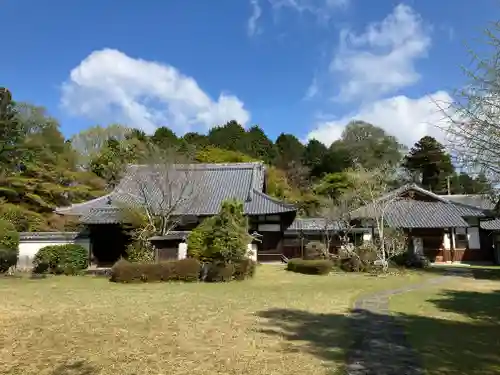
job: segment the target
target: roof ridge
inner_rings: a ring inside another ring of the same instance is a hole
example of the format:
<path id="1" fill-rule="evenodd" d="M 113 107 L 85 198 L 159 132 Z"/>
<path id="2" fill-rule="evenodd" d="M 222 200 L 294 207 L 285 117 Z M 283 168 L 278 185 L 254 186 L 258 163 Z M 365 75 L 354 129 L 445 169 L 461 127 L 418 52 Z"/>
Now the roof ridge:
<path id="1" fill-rule="evenodd" d="M 228 162 L 226 163 L 174 163 L 173 165 L 177 167 L 178 166 L 193 167 L 193 169 L 201 169 L 205 170 L 216 169 L 245 169 L 256 168 L 261 166 L 265 166 L 263 162 Z M 136 167 L 134 168 L 147 166 L 147 164 L 130 164 L 126 167 Z"/>
<path id="2" fill-rule="evenodd" d="M 89 203 L 101 200 L 105 198 L 109 198 L 114 193 L 112 192 L 109 193 L 104 195 L 90 200 L 88 201 L 77 203 L 72 204 L 69 206 L 61 207 L 57 207 L 55 212 L 68 210 L 72 208 L 80 207 Z"/>

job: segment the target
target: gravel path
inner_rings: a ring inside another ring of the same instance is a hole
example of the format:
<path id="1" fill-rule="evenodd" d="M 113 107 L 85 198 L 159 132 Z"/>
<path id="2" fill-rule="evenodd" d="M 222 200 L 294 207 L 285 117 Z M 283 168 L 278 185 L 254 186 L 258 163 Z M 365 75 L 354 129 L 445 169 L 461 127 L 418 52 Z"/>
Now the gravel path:
<path id="1" fill-rule="evenodd" d="M 402 323 L 389 312 L 389 298 L 392 296 L 424 288 L 429 286 L 443 283 L 450 278 L 451 271 L 448 275 L 435 278 L 421 283 L 392 290 L 387 290 L 359 298 L 355 303 L 352 315 L 350 331 L 353 336 L 354 342 L 347 355 L 346 375 L 419 375 L 424 374 L 419 353 L 414 350 L 407 341 Z"/>

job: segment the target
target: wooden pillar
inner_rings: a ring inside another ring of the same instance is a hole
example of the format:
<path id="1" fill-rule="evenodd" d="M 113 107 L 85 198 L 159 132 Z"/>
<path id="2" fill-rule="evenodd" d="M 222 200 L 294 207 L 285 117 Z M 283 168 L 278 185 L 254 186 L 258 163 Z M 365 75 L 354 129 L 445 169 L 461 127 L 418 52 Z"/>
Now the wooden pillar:
<path id="1" fill-rule="evenodd" d="M 451 262 L 454 262 L 455 260 L 455 250 L 456 246 L 455 239 L 455 230 L 454 228 L 450 228 L 450 257 Z"/>

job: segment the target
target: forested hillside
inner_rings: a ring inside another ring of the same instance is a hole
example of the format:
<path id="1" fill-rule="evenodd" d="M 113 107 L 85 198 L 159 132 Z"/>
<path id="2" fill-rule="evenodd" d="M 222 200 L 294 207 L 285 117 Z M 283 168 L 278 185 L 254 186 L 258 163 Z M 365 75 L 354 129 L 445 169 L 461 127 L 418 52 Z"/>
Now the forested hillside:
<path id="1" fill-rule="evenodd" d="M 347 124 L 341 138 L 328 147 L 315 139 L 303 144 L 295 135 L 283 133 L 272 141 L 258 125 L 246 129 L 234 121 L 212 128 L 207 134 L 189 133 L 179 137 L 166 126 L 158 128 L 152 135 L 122 125 L 94 126 L 66 140 L 60 130 L 60 124 L 41 107 L 26 103 L 15 102 L 8 90 L 3 89 L 0 94 L 0 216 L 13 222 L 19 231 L 63 230 L 76 225 L 52 213 L 55 207 L 83 201 L 105 194 L 119 179 L 126 163 L 140 163 L 152 144 L 165 149 L 173 147 L 189 156 L 195 162 L 213 163 L 261 160 L 267 164 L 268 193 L 278 198 L 297 204 L 302 215 L 315 215 L 323 199 L 336 197 L 348 188 L 345 171 L 357 163 L 368 169 L 384 165 L 391 165 L 395 171 L 394 187 L 412 181 L 435 192 L 446 193 L 449 184 L 451 193 L 480 193 L 489 190 L 489 182 L 481 175 L 472 177 L 464 173 L 457 173 L 443 146 L 432 137 L 424 137 L 409 151 L 394 137 L 375 125 L 359 121 Z"/>

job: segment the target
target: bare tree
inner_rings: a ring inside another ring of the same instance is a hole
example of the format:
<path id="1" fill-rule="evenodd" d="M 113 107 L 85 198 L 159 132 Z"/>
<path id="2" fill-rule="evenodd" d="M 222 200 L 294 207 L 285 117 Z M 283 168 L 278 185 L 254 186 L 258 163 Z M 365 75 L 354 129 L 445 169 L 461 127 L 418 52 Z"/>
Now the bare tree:
<path id="1" fill-rule="evenodd" d="M 388 213 L 393 210 L 404 211 L 409 215 L 412 200 L 408 200 L 391 191 L 393 178 L 395 172 L 393 167 L 385 165 L 376 169 L 368 170 L 359 166 L 349 172 L 349 175 L 352 180 L 353 189 L 351 193 L 354 197 L 354 202 L 359 208 L 350 213 L 350 220 L 355 218 L 367 220 L 373 224 L 376 232 L 376 238 L 372 238 L 373 249 L 379 262 L 383 267 L 384 271 L 387 270 L 389 260 L 395 256 L 400 254 L 406 251 L 407 240 L 403 230 L 396 228 L 391 228 L 387 220 Z"/>
<path id="2" fill-rule="evenodd" d="M 197 183 L 201 176 L 202 171 L 196 171 L 195 165 L 189 163 L 190 159 L 175 149 L 161 149 L 153 146 L 142 164 L 129 166 L 128 171 L 123 179 L 115 190 L 120 200 L 142 211 L 148 223 L 148 232 L 163 236 L 167 234 L 181 223 L 188 219 L 197 202 L 199 187 Z"/>
<path id="3" fill-rule="evenodd" d="M 351 212 L 356 208 L 355 203 L 356 202 L 354 194 L 350 191 L 349 191 L 334 199 L 331 198 L 323 202 L 321 215 L 324 219 L 324 232 L 327 248 L 329 249 L 335 235 L 338 235 L 340 239 L 341 249 L 346 250 L 350 247 L 349 239 L 349 235 L 354 227 Z"/>
<path id="4" fill-rule="evenodd" d="M 469 53 L 472 58 L 472 68 L 463 68 L 469 80 L 466 86 L 455 93 L 453 103 L 434 102 L 443 114 L 446 125 L 439 126 L 448 134 L 448 145 L 457 164 L 469 173 L 483 173 L 496 187 L 500 181 L 500 47 L 500 20 L 491 25 L 485 32 L 486 53 L 482 55 L 469 49 Z"/>

